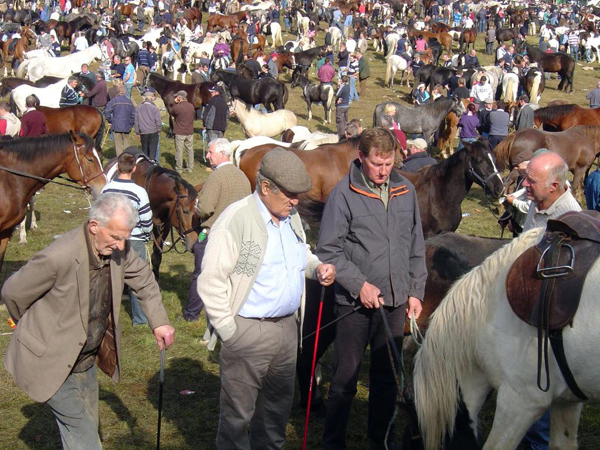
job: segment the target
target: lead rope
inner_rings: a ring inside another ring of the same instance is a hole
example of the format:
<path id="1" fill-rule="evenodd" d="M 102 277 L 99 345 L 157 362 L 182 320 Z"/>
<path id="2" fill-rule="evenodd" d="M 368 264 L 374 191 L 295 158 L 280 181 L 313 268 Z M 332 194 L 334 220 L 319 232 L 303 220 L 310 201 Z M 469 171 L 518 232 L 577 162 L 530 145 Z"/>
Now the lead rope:
<path id="1" fill-rule="evenodd" d="M 418 347 L 421 347 L 424 339 L 424 337 L 420 330 L 416 319 L 414 313 L 413 314 L 410 319 L 410 332 L 413 339 L 413 340 Z"/>

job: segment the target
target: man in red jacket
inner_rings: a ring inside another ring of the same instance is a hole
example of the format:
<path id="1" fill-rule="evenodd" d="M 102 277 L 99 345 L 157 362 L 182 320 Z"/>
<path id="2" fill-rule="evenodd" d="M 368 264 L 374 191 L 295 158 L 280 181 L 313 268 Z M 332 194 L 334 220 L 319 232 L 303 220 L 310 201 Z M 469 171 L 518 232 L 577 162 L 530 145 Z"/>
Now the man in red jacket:
<path id="1" fill-rule="evenodd" d="M 38 102 L 36 96 L 31 95 L 26 98 L 25 104 L 27 108 L 21 119 L 21 129 L 19 135 L 21 137 L 36 137 L 48 134 L 48 130 L 45 115 L 36 109 Z"/>

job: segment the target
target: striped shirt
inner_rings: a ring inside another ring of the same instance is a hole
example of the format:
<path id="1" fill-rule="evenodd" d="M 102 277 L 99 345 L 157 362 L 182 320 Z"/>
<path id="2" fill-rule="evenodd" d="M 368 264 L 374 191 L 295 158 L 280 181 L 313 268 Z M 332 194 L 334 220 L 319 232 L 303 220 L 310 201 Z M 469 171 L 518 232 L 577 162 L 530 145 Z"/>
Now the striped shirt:
<path id="1" fill-rule="evenodd" d="M 61 92 L 61 96 L 59 102 L 59 107 L 72 106 L 79 104 L 79 98 L 75 90 L 67 83 Z"/>
<path id="2" fill-rule="evenodd" d="M 150 240 L 153 225 L 152 218 L 152 211 L 149 202 L 148 194 L 144 188 L 136 184 L 134 181 L 117 178 L 110 182 L 103 188 L 102 193 L 112 193 L 121 194 L 129 198 L 138 212 L 139 216 L 138 222 L 136 226 L 132 231 L 130 239 L 135 240 L 140 240 L 146 242 Z"/>
<path id="3" fill-rule="evenodd" d="M 578 202 L 572 194 L 570 189 L 567 186 L 567 189 L 550 207 L 545 210 L 539 210 L 533 203 L 529 209 L 523 228 L 523 232 L 527 231 L 533 228 L 542 227 L 546 227 L 548 220 L 557 218 L 566 212 L 575 211 L 581 211 L 582 209 Z"/>

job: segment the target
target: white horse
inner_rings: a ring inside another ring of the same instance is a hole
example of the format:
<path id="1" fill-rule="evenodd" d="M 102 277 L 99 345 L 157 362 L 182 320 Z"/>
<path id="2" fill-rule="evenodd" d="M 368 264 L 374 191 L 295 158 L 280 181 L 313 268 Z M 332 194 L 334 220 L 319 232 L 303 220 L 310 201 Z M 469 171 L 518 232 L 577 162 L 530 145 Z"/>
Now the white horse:
<path id="1" fill-rule="evenodd" d="M 531 103 L 538 104 L 541 99 L 541 93 L 540 95 L 539 90 L 542 80 L 542 72 L 538 69 L 534 78 L 531 89 L 530 94 L 530 99 Z"/>
<path id="2" fill-rule="evenodd" d="M 37 88 L 32 86 L 24 85 L 19 86 L 11 91 L 10 97 L 12 102 L 16 105 L 18 115 L 21 116 L 26 110 L 26 106 L 25 101 L 28 96 L 34 94 L 39 98 L 41 106 L 45 106 L 55 108 L 59 108 L 59 102 L 62 90 L 68 81 L 68 77 L 56 83 L 43 88 Z"/>
<path id="3" fill-rule="evenodd" d="M 168 52 L 161 57 L 161 67 L 164 76 L 169 77 L 176 81 L 178 80 L 179 75 L 181 75 L 181 81 L 185 82 L 186 71 L 181 72 L 181 69 L 185 64 L 178 52 L 173 52 L 173 56 L 172 63 L 169 58 L 170 52 Z"/>
<path id="4" fill-rule="evenodd" d="M 549 354 L 550 386 L 549 392 L 544 392 L 536 386 L 538 344 L 537 329 L 518 319 L 507 300 L 505 286 L 508 270 L 521 254 L 539 241 L 544 230 L 537 228 L 527 232 L 490 256 L 480 265 L 456 282 L 431 318 L 425 340 L 415 359 L 414 380 L 415 402 L 425 449 L 430 450 L 441 448 L 447 433 L 452 437 L 460 399 L 464 401 L 471 420 L 471 430 L 477 435 L 477 417 L 491 390 L 497 390 L 496 407 L 493 425 L 483 449 L 515 449 L 529 427 L 550 406 L 551 416 L 550 449 L 577 449 L 577 429 L 583 404 L 571 391 L 564 380 L 553 353 Z M 563 329 L 563 342 L 569 366 L 579 387 L 592 402 L 600 400 L 600 340 L 598 291 L 600 293 L 600 261 L 597 260 L 588 274 L 581 295 L 579 308 L 571 325 Z"/>
<path id="5" fill-rule="evenodd" d="M 41 57 L 30 60 L 25 60 L 19 67 L 17 71 L 17 76 L 24 79 L 26 74 L 30 81 L 34 82 L 45 76 L 50 76 L 63 77 L 80 71 L 82 63 L 89 64 L 95 60 L 101 60 L 106 57 L 98 43 L 86 49 L 63 57 Z"/>
<path id="6" fill-rule="evenodd" d="M 591 53 L 591 62 L 595 62 L 596 60 L 600 61 L 600 36 L 595 36 L 581 42 L 586 46 L 590 46 L 592 50 Z"/>
<path id="7" fill-rule="evenodd" d="M 150 31 L 145 34 L 141 38 L 136 41 L 141 49 L 144 45 L 144 43 L 148 41 L 152 43 L 152 44 L 156 49 L 160 48 L 159 40 L 163 32 L 164 28 L 161 27 Z"/>
<path id="8" fill-rule="evenodd" d="M 329 34 L 330 32 L 331 38 L 331 42 L 332 50 L 335 52 L 339 52 L 341 43 L 342 35 L 341 31 L 338 27 L 334 26 L 328 29 Z"/>
<path id="9" fill-rule="evenodd" d="M 25 53 L 24 56 L 25 59 L 33 59 L 41 57 L 50 57 L 54 58 L 55 56 L 47 50 L 42 48 L 34 50 L 32 50 Z"/>
<path id="10" fill-rule="evenodd" d="M 502 97 L 503 101 L 508 102 L 516 102 L 518 89 L 519 85 L 519 78 L 517 74 L 510 72 L 503 75 L 502 82 Z"/>
<path id="11" fill-rule="evenodd" d="M 245 104 L 241 99 L 234 99 L 232 109 L 242 126 L 244 132 L 247 137 L 261 136 L 272 137 L 282 134 L 285 130 L 294 126 L 297 124 L 297 117 L 292 111 L 286 110 L 279 110 L 265 114 L 255 109 L 250 105 Z"/>
<path id="12" fill-rule="evenodd" d="M 231 162 L 237 167 L 239 167 L 240 160 L 243 153 L 247 150 L 261 145 L 270 144 L 275 144 L 281 147 L 286 148 L 290 147 L 292 143 L 287 143 L 275 140 L 269 137 L 263 136 L 257 136 L 242 140 L 231 141 L 232 151 L 230 157 Z"/>
<path id="13" fill-rule="evenodd" d="M 302 16 L 302 15 L 299 10 L 298 12 L 297 10 L 296 15 L 296 16 L 298 32 L 299 37 L 303 37 L 307 36 L 309 29 L 310 19 L 307 17 Z"/>
<path id="14" fill-rule="evenodd" d="M 303 143 L 296 148 L 299 150 L 315 150 L 319 145 L 326 144 L 331 144 L 339 142 L 339 136 L 336 134 L 329 134 L 318 132 L 311 132 L 307 127 L 301 126 L 295 126 L 290 129 L 295 133 L 292 139 L 292 143 Z"/>
<path id="15" fill-rule="evenodd" d="M 240 11 L 267 11 L 273 6 L 273 2 L 269 1 L 264 1 L 260 2 L 254 2 L 251 4 L 245 5 L 240 8 Z"/>
<path id="16" fill-rule="evenodd" d="M 275 48 L 278 44 L 279 42 L 279 45 L 283 45 L 282 33 L 281 26 L 280 24 L 276 22 L 272 22 L 270 25 L 270 29 L 272 38 L 272 47 Z"/>
<path id="17" fill-rule="evenodd" d="M 212 58 L 213 54 L 214 47 L 217 42 L 217 37 L 206 37 L 203 42 L 199 44 L 193 42 L 189 42 L 187 48 L 187 52 L 185 58 L 185 62 L 188 67 L 188 73 L 190 73 L 189 64 L 195 61 L 196 58 L 200 58 L 203 52 L 207 54 L 209 59 Z"/>
<path id="18" fill-rule="evenodd" d="M 395 54 L 397 47 L 398 42 L 400 38 L 400 35 L 396 33 L 391 33 L 385 38 L 387 49 L 388 49 L 387 54 L 388 57 Z"/>
<path id="19" fill-rule="evenodd" d="M 407 87 L 410 87 L 409 81 L 408 66 L 407 61 L 403 58 L 397 55 L 392 54 L 391 56 L 386 57 L 387 61 L 385 85 L 392 88 L 395 75 L 398 70 L 402 72 L 401 76 L 400 85 L 401 85 L 404 78 L 405 72 L 407 77 Z"/>

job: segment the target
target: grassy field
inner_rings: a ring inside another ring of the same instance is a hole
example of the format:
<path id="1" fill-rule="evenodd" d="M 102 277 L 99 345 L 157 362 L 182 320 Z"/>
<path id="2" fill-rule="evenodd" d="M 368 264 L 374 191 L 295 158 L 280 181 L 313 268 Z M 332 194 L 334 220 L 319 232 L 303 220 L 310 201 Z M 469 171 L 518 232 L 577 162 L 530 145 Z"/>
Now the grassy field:
<path id="1" fill-rule="evenodd" d="M 167 352 L 162 437 L 163 449 L 213 449 L 218 420 L 218 355 L 212 354 L 200 343 L 205 327 L 204 317 L 199 323 L 186 323 L 180 312 L 187 302 L 193 262 L 193 255 L 170 252 L 163 259 L 160 282 L 164 303 L 177 333 L 175 345 Z M 147 327 L 133 329 L 129 317 L 129 302 L 123 301 L 123 329 L 122 382 L 116 386 L 105 375 L 99 375 L 101 427 L 105 449 L 148 449 L 155 447 L 158 389 L 158 375 L 160 355 L 150 331 Z M 0 449 L 54 449 L 60 447 L 60 436 L 48 407 L 34 403 L 20 390 L 5 371 L 0 370 Z M 39 229 L 29 232 L 27 245 L 19 245 L 16 237 L 9 245 L 0 279 L 0 283 L 59 235 L 77 226 L 86 219 L 88 203 L 83 194 L 63 187 L 50 185 L 36 198 Z M 351 106 L 348 118 L 362 118 L 365 126 L 371 125 L 372 113 L 378 103 L 388 100 L 405 99 L 408 89 L 404 87 L 392 90 L 382 87 L 385 74 L 385 61 L 382 55 L 368 50 L 371 70 L 367 95 Z M 498 237 L 500 232 L 480 188 L 475 185 L 463 206 L 464 217 L 459 229 L 460 233 L 491 237 Z M 542 106 L 557 98 L 586 106 L 585 94 L 595 87 L 599 66 L 594 65 L 594 71 L 583 71 L 578 63 L 575 75 L 575 91 L 572 95 L 556 92 L 557 80 L 549 80 L 542 98 Z M 366 418 L 368 391 L 368 377 L 364 369 L 358 395 L 354 402 L 348 436 L 349 449 L 366 449 Z M 580 428 L 580 449 L 598 449 L 600 408 L 588 405 L 584 410 Z M 299 89 L 292 89 L 287 107 L 297 114 L 299 124 L 321 131 L 335 132 L 335 126 L 322 126 L 322 107 L 313 108 L 314 120 L 308 124 L 305 105 Z M 295 405 L 288 427 L 288 449 L 301 449 L 305 412 Z M 161 137 L 161 165 L 174 169 L 174 142 Z M 8 314 L 3 307 L 0 312 L 0 356 L 4 355 L 9 338 Z M 320 448 L 322 424 L 315 420 L 311 423 L 309 448 Z M 208 173 L 204 164 L 196 164 L 193 173 L 184 175 L 193 185 L 203 181 Z M 481 428 L 484 435 L 489 431 L 493 417 L 492 402 L 483 413 Z M 244 138 L 239 124 L 232 119 L 226 135 L 231 140 Z M 481 63 L 492 63 L 492 57 L 483 54 L 483 39 L 480 35 L 476 45 Z M 102 152 L 105 158 L 114 157 L 114 145 L 108 140 Z M 199 133 L 195 135 L 196 160 L 202 162 L 200 146 L 201 140 Z M 324 371 L 325 390 L 330 376 L 326 363 Z M 282 81 L 289 82 L 290 74 L 283 74 Z M 398 418 L 398 429 L 402 430 L 402 418 Z M 180 394 L 185 390 L 195 391 L 189 395 Z M 139 95 L 135 93 L 134 100 L 140 101 Z M 132 144 L 136 144 L 136 138 L 132 134 Z M 316 79 L 313 68 L 311 78 Z"/>

